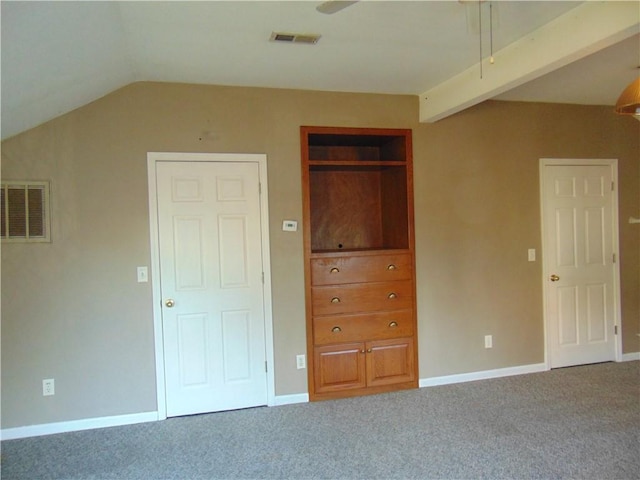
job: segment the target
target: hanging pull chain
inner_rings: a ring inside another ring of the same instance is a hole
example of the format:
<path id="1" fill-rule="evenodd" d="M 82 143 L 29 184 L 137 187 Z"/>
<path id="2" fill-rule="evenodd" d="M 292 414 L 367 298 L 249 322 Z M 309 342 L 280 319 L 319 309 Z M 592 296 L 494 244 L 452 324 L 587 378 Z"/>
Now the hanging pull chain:
<path id="1" fill-rule="evenodd" d="M 490 64 L 494 64 L 493 47 L 493 10 L 492 12 L 493 7 L 492 2 L 489 3 L 490 19 Z"/>
<path id="2" fill-rule="evenodd" d="M 480 68 L 480 79 L 484 78 L 483 77 L 483 67 L 482 63 L 483 58 L 482 45 L 482 11 L 481 6 L 482 0 L 478 0 L 478 10 L 479 32 L 479 48 L 480 62 L 479 60 Z"/>

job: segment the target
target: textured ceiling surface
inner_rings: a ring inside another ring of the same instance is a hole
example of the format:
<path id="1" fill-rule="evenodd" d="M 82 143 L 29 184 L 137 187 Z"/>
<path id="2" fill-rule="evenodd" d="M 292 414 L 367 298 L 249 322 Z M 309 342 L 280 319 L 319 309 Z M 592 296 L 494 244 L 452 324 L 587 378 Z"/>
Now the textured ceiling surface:
<path id="1" fill-rule="evenodd" d="M 578 7 L 584 2 L 508 1 L 483 2 L 437 1 L 369 1 L 363 0 L 329 16 L 315 10 L 321 2 L 310 1 L 100 2 L 2 2 L 2 138 L 6 138 L 69 111 L 135 81 L 152 81 L 418 95 L 479 62 L 481 46 L 485 57 Z M 496 97 L 505 100 L 542 101 L 612 105 L 621 89 L 637 75 L 640 53 L 638 34 L 617 44 Z M 316 45 L 284 43 L 269 41 L 273 32 L 321 34 Z"/>

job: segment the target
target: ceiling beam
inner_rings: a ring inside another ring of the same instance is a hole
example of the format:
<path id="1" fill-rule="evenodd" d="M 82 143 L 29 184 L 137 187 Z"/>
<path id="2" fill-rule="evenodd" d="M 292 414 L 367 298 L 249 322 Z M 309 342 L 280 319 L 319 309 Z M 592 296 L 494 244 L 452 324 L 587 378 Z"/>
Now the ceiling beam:
<path id="1" fill-rule="evenodd" d="M 564 14 L 494 54 L 495 63 L 490 65 L 488 57 L 483 60 L 483 75 L 480 79 L 480 65 L 476 64 L 461 73 L 425 92 L 419 96 L 420 122 L 434 122 L 461 111 L 623 40 L 640 32 L 640 10 L 636 1 L 630 2 L 586 2 Z"/>

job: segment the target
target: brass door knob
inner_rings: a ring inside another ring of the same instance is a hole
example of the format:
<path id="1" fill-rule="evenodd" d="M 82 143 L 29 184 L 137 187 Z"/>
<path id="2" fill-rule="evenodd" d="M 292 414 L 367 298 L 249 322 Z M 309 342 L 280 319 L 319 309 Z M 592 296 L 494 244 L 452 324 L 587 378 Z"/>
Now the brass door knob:
<path id="1" fill-rule="evenodd" d="M 560 278 L 558 275 L 555 274 L 552 274 L 550 277 L 550 280 L 553 282 L 555 282 L 561 279 Z"/>
<path id="2" fill-rule="evenodd" d="M 172 299 L 167 299 L 165 302 L 166 307 L 170 308 L 174 307 L 175 303 L 176 302 Z"/>

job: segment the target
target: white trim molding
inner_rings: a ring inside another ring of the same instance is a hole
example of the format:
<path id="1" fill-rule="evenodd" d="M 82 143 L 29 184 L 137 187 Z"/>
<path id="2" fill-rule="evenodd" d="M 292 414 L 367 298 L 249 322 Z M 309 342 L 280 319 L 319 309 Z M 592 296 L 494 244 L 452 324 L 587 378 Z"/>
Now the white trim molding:
<path id="1" fill-rule="evenodd" d="M 141 413 L 104 417 L 102 417 L 35 425 L 3 429 L 0 432 L 0 437 L 2 441 L 55 434 L 110 427 L 136 424 L 150 422 L 158 420 L 158 412 L 145 412 Z"/>
<path id="2" fill-rule="evenodd" d="M 545 363 L 534 364 L 474 372 L 435 377 L 420 379 L 419 384 L 419 388 L 460 383 L 473 381 L 482 380 L 534 373 L 547 371 L 548 369 Z"/>
<path id="3" fill-rule="evenodd" d="M 273 406 L 278 406 L 294 404 L 305 403 L 309 402 L 309 393 L 301 393 L 299 394 L 293 394 L 276 396 L 274 400 Z"/>
<path id="4" fill-rule="evenodd" d="M 618 361 L 625 362 L 632 361 L 636 361 L 640 360 L 640 352 L 633 352 L 629 353 L 625 353 L 621 355 L 621 359 Z"/>
<path id="5" fill-rule="evenodd" d="M 86 419 L 54 423 L 27 426 L 4 429 L 0 431 L 0 437 L 3 441 L 31 437 L 109 427 L 130 425 L 166 419 L 157 412 L 144 412 L 144 413 Z M 421 388 L 500 378 L 504 377 L 544 372 L 549 370 L 545 363 L 526 365 L 474 372 L 419 379 L 419 387 Z M 269 405 L 271 407 L 306 403 L 310 402 L 308 393 L 300 393 L 274 396 Z M 640 360 L 640 352 L 632 352 L 622 355 L 621 361 L 635 361 Z"/>

